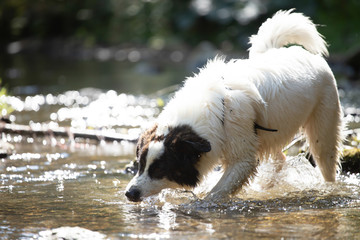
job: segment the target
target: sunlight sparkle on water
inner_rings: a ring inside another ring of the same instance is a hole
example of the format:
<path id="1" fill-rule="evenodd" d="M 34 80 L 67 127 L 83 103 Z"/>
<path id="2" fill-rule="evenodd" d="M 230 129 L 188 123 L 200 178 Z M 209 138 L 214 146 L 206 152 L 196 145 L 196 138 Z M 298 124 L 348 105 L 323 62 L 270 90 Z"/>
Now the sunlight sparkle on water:
<path id="1" fill-rule="evenodd" d="M 0 185 L 0 206 L 7 206 L 0 211 L 6 218 L 0 227 L 0 239 L 3 235 L 15 238 L 36 238 L 41 231 L 71 224 L 105 233 L 110 239 L 127 238 L 163 239 L 204 238 L 222 239 L 231 238 L 255 239 L 270 236 L 281 239 L 302 238 L 310 239 L 318 236 L 324 239 L 344 238 L 351 239 L 357 236 L 360 222 L 360 174 L 338 174 L 336 183 L 324 183 L 318 169 L 313 167 L 303 155 L 288 158 L 282 170 L 275 174 L 271 162 L 260 164 L 256 177 L 235 196 L 227 201 L 207 202 L 202 200 L 222 175 L 222 171 L 214 171 L 193 191 L 165 189 L 159 194 L 145 199 L 140 203 L 129 202 L 124 195 L 125 189 L 132 176 L 124 174 L 124 168 L 135 156 L 136 146 L 133 142 L 122 141 L 106 142 L 102 140 L 94 143 L 76 138 L 25 136 L 2 133 L 2 139 L 14 146 L 12 155 L 0 161 L 1 178 Z M 83 89 L 79 91 L 70 91 L 57 95 L 53 94 L 16 97 L 6 97 L 6 101 L 16 110 L 12 113 L 18 124 L 31 125 L 38 130 L 43 127 L 56 128 L 65 126 L 77 129 L 92 129 L 131 136 L 136 139 L 143 130 L 159 114 L 164 101 L 153 98 L 93 89 Z M 359 109 L 349 104 L 344 108 L 355 124 Z M 353 134 L 355 142 L 359 134 Z"/>

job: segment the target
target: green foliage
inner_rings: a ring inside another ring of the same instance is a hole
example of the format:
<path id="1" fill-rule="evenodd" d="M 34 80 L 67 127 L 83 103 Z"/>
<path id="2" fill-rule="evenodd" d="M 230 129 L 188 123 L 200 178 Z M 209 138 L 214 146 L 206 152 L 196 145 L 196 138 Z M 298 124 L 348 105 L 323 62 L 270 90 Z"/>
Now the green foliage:
<path id="1" fill-rule="evenodd" d="M 330 44 L 331 51 L 346 51 L 349 47 L 359 45 L 360 19 L 358 12 L 360 8 L 360 0 L 350 0 L 345 3 L 338 0 L 321 0 L 317 1 L 307 0 L 302 1 L 288 0 L 260 1 L 242 0 L 112 0 L 89 0 L 77 1 L 55 0 L 0 0 L 0 43 L 3 47 L 10 42 L 30 38 L 45 40 L 52 39 L 75 39 L 86 45 L 102 44 L 109 45 L 118 44 L 145 45 L 156 48 L 174 44 L 185 44 L 193 46 L 204 40 L 209 41 L 219 46 L 225 42 L 229 43 L 236 47 L 247 48 L 248 36 L 255 33 L 261 23 L 279 9 L 287 9 L 294 8 L 310 16 L 316 23 L 326 26 L 318 28 Z"/>
<path id="2" fill-rule="evenodd" d="M 343 151 L 342 162 L 342 168 L 343 172 L 358 173 L 359 173 L 360 169 L 360 149 L 356 148 L 350 148 L 352 149 L 347 149 Z"/>
<path id="3" fill-rule="evenodd" d="M 359 12 L 360 8 L 360 1 L 356 0 L 350 0 L 345 2 L 337 0 L 327 0 L 322 2 L 321 9 L 315 17 L 316 21 L 324 25 L 321 29 L 322 34 L 324 35 L 329 43 L 331 48 L 336 51 L 348 51 L 352 48 L 356 48 L 360 47 L 360 24 L 358 24 L 360 21 L 360 16 Z"/>
<path id="4" fill-rule="evenodd" d="M 0 116 L 4 116 L 9 115 L 12 111 L 13 113 L 13 109 L 7 104 L 6 100 L 7 94 L 8 96 L 7 90 L 6 88 L 1 86 L 2 82 L 2 80 L 0 77 Z"/>

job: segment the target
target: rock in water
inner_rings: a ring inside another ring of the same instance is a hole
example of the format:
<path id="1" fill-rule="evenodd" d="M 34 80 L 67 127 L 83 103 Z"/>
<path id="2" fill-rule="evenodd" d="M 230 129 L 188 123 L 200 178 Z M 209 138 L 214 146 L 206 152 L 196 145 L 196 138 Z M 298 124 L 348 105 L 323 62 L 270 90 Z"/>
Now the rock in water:
<path id="1" fill-rule="evenodd" d="M 44 240 L 56 240 L 60 239 L 65 240 L 79 240 L 100 239 L 106 239 L 106 235 L 105 235 L 101 233 L 89 230 L 84 228 L 78 227 L 59 227 L 61 228 L 50 229 L 52 230 L 47 230 L 39 232 L 39 238 L 37 239 Z"/>

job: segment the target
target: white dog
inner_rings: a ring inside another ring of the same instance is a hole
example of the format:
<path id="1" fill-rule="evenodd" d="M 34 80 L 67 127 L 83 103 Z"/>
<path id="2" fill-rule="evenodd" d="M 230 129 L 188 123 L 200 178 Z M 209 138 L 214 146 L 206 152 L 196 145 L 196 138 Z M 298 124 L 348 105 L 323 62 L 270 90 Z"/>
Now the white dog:
<path id="1" fill-rule="evenodd" d="M 272 18 L 263 23 L 256 35 L 250 37 L 249 60 L 233 60 L 226 62 L 220 58 L 213 59 L 195 76 L 187 79 L 159 116 L 154 126 L 143 133 L 139 140 L 136 153 L 139 163 L 139 171 L 128 185 L 125 194 L 130 201 L 140 201 L 145 197 L 155 194 L 166 188 L 192 188 L 198 185 L 205 175 L 218 164 L 222 163 L 224 170 L 223 176 L 207 196 L 206 200 L 218 200 L 233 194 L 255 174 L 259 160 L 271 158 L 280 162 L 286 161 L 282 149 L 294 136 L 302 128 L 306 134 L 311 153 L 325 180 L 330 182 L 335 181 L 336 170 L 339 166 L 339 157 L 341 118 L 341 111 L 335 78 L 323 57 L 328 54 L 325 42 L 310 19 L 299 13 L 290 11 L 278 11 Z"/>

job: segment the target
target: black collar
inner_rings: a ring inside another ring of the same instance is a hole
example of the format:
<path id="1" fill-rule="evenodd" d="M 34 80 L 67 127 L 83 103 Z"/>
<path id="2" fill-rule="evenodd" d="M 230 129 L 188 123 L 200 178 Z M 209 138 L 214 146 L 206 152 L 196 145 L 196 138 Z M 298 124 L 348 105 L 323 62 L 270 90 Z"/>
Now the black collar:
<path id="1" fill-rule="evenodd" d="M 279 130 L 275 129 L 267 128 L 260 125 L 255 122 L 254 123 L 254 131 L 256 135 L 257 133 L 258 128 L 260 130 L 272 132 L 276 132 Z M 220 119 L 221 122 L 224 127 L 225 117 L 225 99 L 224 97 L 221 99 L 222 103 L 222 115 Z M 226 87 L 227 90 L 233 90 L 230 88 Z"/>

